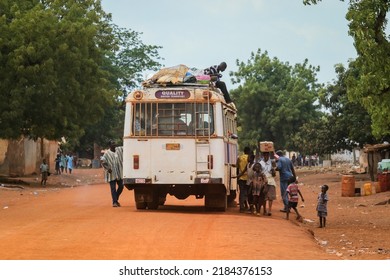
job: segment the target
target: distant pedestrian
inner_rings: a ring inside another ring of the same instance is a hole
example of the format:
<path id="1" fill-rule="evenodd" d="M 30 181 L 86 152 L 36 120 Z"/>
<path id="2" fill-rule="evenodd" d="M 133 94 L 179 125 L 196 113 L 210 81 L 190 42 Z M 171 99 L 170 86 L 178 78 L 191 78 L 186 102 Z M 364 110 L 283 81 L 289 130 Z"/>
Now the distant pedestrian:
<path id="1" fill-rule="evenodd" d="M 47 163 L 46 164 L 46 159 L 43 159 L 41 166 L 40 164 L 41 179 L 42 177 L 41 181 L 41 185 L 46 185 L 47 180 L 49 175 L 49 167 Z"/>
<path id="2" fill-rule="evenodd" d="M 300 154 L 299 153 L 297 158 L 298 166 L 302 166 L 302 155 Z"/>
<path id="3" fill-rule="evenodd" d="M 326 226 L 327 208 L 328 197 L 327 192 L 329 188 L 328 185 L 322 185 L 321 188 L 321 194 L 320 192 L 318 196 L 317 209 L 317 214 L 319 218 L 320 225 L 319 227 L 321 228 Z"/>
<path id="4" fill-rule="evenodd" d="M 296 154 L 294 153 L 291 159 L 292 163 L 293 163 L 294 167 L 297 166 L 297 161 Z"/>
<path id="5" fill-rule="evenodd" d="M 55 165 L 56 175 L 62 174 L 61 173 L 60 165 L 61 157 L 60 159 L 60 154 L 58 153 L 55 160 Z"/>
<path id="6" fill-rule="evenodd" d="M 60 163 L 59 161 L 60 171 L 62 173 L 64 173 L 65 168 L 66 164 L 66 159 L 63 153 L 61 151 L 60 156 Z"/>
<path id="7" fill-rule="evenodd" d="M 72 153 L 71 155 L 70 153 L 67 157 L 67 168 L 69 172 L 69 174 L 71 174 L 73 169 L 74 161 Z"/>
<path id="8" fill-rule="evenodd" d="M 109 143 L 109 149 L 104 154 L 101 159 L 101 164 L 105 171 L 105 180 L 109 183 L 111 192 L 112 202 L 112 207 L 120 207 L 119 198 L 123 190 L 123 146 L 117 147 L 115 142 L 111 140 Z"/>
<path id="9" fill-rule="evenodd" d="M 297 207 L 299 198 L 298 195 L 301 197 L 303 203 L 304 199 L 298 185 L 298 183 L 295 176 L 292 176 L 288 181 L 289 184 L 287 188 L 285 196 L 287 197 L 288 201 L 288 208 L 286 212 L 286 217 L 287 221 L 289 219 L 289 215 L 291 208 L 296 212 L 297 216 L 296 220 L 300 220 L 302 217 L 298 211 Z"/>
<path id="10" fill-rule="evenodd" d="M 68 154 L 64 154 L 62 159 L 63 161 L 65 172 L 66 173 L 68 173 L 68 163 L 67 165 L 68 159 Z"/>

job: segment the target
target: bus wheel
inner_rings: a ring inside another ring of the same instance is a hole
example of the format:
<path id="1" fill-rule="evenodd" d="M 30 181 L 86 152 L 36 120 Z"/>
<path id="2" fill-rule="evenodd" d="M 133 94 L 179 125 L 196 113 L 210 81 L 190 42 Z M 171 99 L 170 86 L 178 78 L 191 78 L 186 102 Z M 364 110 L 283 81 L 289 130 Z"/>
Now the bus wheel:
<path id="1" fill-rule="evenodd" d="M 145 195 L 143 191 L 139 189 L 135 189 L 134 192 L 134 196 L 136 207 L 136 209 L 142 210 L 140 209 L 146 209 L 147 205 L 147 203 L 145 201 Z"/>
<path id="2" fill-rule="evenodd" d="M 154 210 L 158 209 L 159 204 L 157 199 L 157 201 L 155 200 L 153 200 L 152 202 L 147 202 L 147 208 L 150 210 Z"/>
<path id="3" fill-rule="evenodd" d="M 211 210 L 222 211 L 226 211 L 227 207 L 227 198 L 226 194 L 222 193 L 224 194 L 206 194 L 205 197 L 205 206 L 207 211 L 213 211 Z"/>
<path id="4" fill-rule="evenodd" d="M 145 209 L 146 209 L 147 205 L 147 203 L 145 202 L 136 202 L 136 209 L 140 210 Z"/>
<path id="5" fill-rule="evenodd" d="M 160 194 L 159 197 L 159 205 L 164 205 L 166 201 L 166 195 L 168 194 L 164 193 L 166 194 Z"/>
<path id="6" fill-rule="evenodd" d="M 157 191 L 156 190 L 152 190 L 151 196 L 152 200 L 148 202 L 147 203 L 147 208 L 151 210 L 155 210 L 158 209 L 159 204 L 160 200 L 159 202 L 159 196 Z"/>

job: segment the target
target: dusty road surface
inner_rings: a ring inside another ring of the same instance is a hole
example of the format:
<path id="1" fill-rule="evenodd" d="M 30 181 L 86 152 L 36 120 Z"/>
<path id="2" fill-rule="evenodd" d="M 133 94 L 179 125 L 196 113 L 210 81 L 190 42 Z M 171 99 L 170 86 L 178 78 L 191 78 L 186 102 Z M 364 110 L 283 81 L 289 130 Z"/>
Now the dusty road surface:
<path id="1" fill-rule="evenodd" d="M 390 223 L 388 204 L 374 206 L 375 202 L 388 200 L 390 192 L 357 198 L 340 198 L 340 174 L 334 172 L 300 171 L 301 188 L 306 200 L 304 208 L 299 208 L 305 219 L 303 223 L 296 222 L 292 213 L 290 221 L 285 220 L 284 214 L 278 211 L 281 207 L 280 198 L 275 202 L 273 215 L 269 217 L 240 214 L 237 208 L 229 208 L 227 212 L 205 212 L 202 201 L 191 198 L 182 201 L 168 195 L 166 205 L 154 211 L 135 209 L 133 192 L 125 189 L 120 200 L 122 207 L 112 208 L 108 184 L 102 182 L 102 169 L 76 169 L 72 175 L 66 174 L 49 176 L 48 187 L 41 187 L 36 177 L 21 178 L 30 184 L 18 187 L 6 186 L 0 187 L 0 259 L 71 260 L 206 260 L 260 259 L 279 260 L 366 259 L 390 259 L 389 227 Z M 318 229 L 315 209 L 316 197 L 319 185 L 325 183 L 330 185 L 330 199 L 328 225 L 325 229 Z"/>

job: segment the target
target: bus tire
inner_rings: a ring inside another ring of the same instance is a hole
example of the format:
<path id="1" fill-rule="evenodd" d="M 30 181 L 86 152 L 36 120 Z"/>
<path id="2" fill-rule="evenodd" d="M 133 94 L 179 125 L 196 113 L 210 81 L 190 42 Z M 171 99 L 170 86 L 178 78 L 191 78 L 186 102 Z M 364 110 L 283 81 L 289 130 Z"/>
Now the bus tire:
<path id="1" fill-rule="evenodd" d="M 136 202 L 135 205 L 136 203 L 136 208 L 137 210 L 141 210 L 146 209 L 147 205 L 146 202 Z"/>
<path id="2" fill-rule="evenodd" d="M 151 196 L 152 200 L 147 202 L 147 208 L 150 210 L 154 210 L 158 209 L 159 204 L 160 200 L 159 199 L 159 195 L 157 190 L 151 190 Z"/>
<path id="3" fill-rule="evenodd" d="M 141 189 L 134 189 L 134 196 L 136 209 L 141 210 L 145 209 L 147 208 L 147 204 L 145 200 L 145 194 L 143 190 Z"/>
<path id="4" fill-rule="evenodd" d="M 158 201 L 154 200 L 151 202 L 147 202 L 147 208 L 150 210 L 154 210 L 158 209 L 159 204 L 158 200 L 156 200 Z"/>
<path id="5" fill-rule="evenodd" d="M 159 197 L 159 205 L 164 205 L 166 201 L 166 198 L 167 194 L 160 194 Z"/>
<path id="6" fill-rule="evenodd" d="M 205 205 L 206 211 L 226 211 L 227 207 L 227 198 L 226 194 L 217 194 L 211 193 L 213 194 L 206 194 L 205 197 Z"/>

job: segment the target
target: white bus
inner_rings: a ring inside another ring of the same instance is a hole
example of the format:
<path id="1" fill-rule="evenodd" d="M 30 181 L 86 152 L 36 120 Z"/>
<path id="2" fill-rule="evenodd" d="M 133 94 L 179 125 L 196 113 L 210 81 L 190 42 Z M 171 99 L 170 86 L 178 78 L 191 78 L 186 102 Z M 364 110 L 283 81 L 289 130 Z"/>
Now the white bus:
<path id="1" fill-rule="evenodd" d="M 156 209 L 165 203 L 167 194 L 172 195 L 179 199 L 185 199 L 192 194 L 198 199 L 204 199 L 206 209 L 212 209 L 225 211 L 229 203 L 235 199 L 237 186 L 236 179 L 230 178 L 236 175 L 236 164 L 238 145 L 237 141 L 236 110 L 232 102 L 227 105 L 222 94 L 219 90 L 208 85 L 196 84 L 182 84 L 175 86 L 152 85 L 130 93 L 126 100 L 126 107 L 124 131 L 124 157 L 123 161 L 124 177 L 124 184 L 127 189 L 134 190 L 136 209 Z"/>

